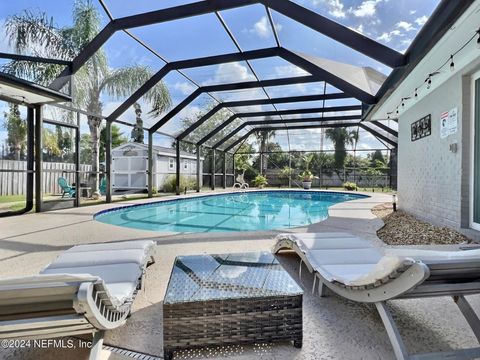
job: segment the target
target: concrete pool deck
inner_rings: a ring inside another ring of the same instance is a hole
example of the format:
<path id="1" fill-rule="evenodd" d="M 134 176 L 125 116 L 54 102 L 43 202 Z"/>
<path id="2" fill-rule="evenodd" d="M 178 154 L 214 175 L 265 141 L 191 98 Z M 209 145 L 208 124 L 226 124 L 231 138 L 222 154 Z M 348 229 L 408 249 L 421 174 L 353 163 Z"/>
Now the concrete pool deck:
<path id="1" fill-rule="evenodd" d="M 347 231 L 366 238 L 379 246 L 384 246 L 375 233 L 384 223 L 370 212 L 371 208 L 378 204 L 391 201 L 391 196 L 375 192 L 371 197 L 333 205 L 330 209 L 328 220 L 305 227 L 278 231 L 231 233 L 169 234 L 119 227 L 94 221 L 93 214 L 104 209 L 152 201 L 151 199 L 92 206 L 0 219 L 0 275 L 6 277 L 36 274 L 63 251 L 74 245 L 90 243 L 139 239 L 151 239 L 157 241 L 156 262 L 148 271 L 145 291 L 140 292 L 134 305 L 134 312 L 124 327 L 106 333 L 105 343 L 158 357 L 163 356 L 162 345 L 162 302 L 174 259 L 178 255 L 270 250 L 274 242 L 273 237 L 280 232 Z M 373 305 L 367 305 L 350 302 L 333 295 L 323 298 L 311 295 L 312 277 L 307 275 L 298 280 L 298 258 L 290 254 L 281 254 L 279 258 L 284 267 L 304 289 L 304 341 L 302 349 L 296 349 L 289 344 L 235 347 L 215 350 L 209 355 L 201 351 L 185 352 L 175 357 L 181 359 L 223 359 L 240 360 L 257 358 L 266 359 L 394 359 L 393 352 L 386 333 Z M 466 324 L 457 307 L 449 297 L 425 300 L 403 300 L 390 302 L 390 306 L 396 318 L 408 349 L 413 352 L 441 351 L 451 349 L 478 346 L 476 338 Z M 29 349 L 0 349 L 0 359 L 84 359 L 88 355 L 85 349 Z M 128 359 L 104 349 L 102 356 L 106 359 Z M 480 296 L 469 296 L 473 309 L 480 309 Z"/>

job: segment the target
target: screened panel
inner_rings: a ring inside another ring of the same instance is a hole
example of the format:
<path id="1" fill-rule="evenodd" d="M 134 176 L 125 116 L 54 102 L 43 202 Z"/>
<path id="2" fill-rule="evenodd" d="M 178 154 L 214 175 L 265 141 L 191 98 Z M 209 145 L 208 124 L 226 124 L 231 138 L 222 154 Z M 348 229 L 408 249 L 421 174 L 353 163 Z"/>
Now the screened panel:
<path id="1" fill-rule="evenodd" d="M 324 100 L 315 101 L 297 102 L 276 104 L 277 110 L 281 110 L 302 109 L 317 108 L 337 106 L 358 105 L 362 104 L 358 100 L 351 98 L 344 99 Z"/>
<path id="2" fill-rule="evenodd" d="M 339 1 L 330 1 L 326 2 L 298 0 L 292 0 L 300 5 L 305 7 L 344 25 L 364 35 L 382 43 L 399 51 L 404 51 L 414 37 L 421 29 L 439 2 L 438 0 L 417 2 L 411 1 L 400 2 L 378 1 L 370 1 L 358 2 L 350 7 Z"/>
<path id="3" fill-rule="evenodd" d="M 236 90 L 230 91 L 212 92 L 212 95 L 218 99 L 225 102 L 228 101 L 254 100 L 257 99 L 266 99 L 267 97 L 261 88 L 251 88 L 253 89 Z"/>
<path id="4" fill-rule="evenodd" d="M 226 108 L 222 108 L 222 109 L 218 111 L 201 125 L 187 136 L 186 139 L 187 140 L 195 143 L 202 139 L 205 136 L 214 130 L 225 121 L 230 118 L 234 114 Z M 206 111 L 203 111 L 201 115 L 205 114 L 211 107 L 209 106 Z M 198 119 L 201 117 L 200 115 Z"/>
<path id="5" fill-rule="evenodd" d="M 254 75 L 249 68 L 247 63 L 243 61 L 238 62 L 232 62 L 219 64 L 186 69 L 182 71 L 199 84 L 203 86 L 223 84 L 240 82 L 251 81 L 255 81 L 256 79 Z"/>
<path id="6" fill-rule="evenodd" d="M 124 17 L 167 8 L 183 5 L 195 2 L 198 2 L 198 0 L 167 0 L 161 1 L 141 0 L 137 0 L 133 2 L 120 2 L 116 0 L 104 0 L 113 17 L 116 18 Z"/>
<path id="7" fill-rule="evenodd" d="M 188 18 L 131 29 L 131 31 L 163 56 L 170 61 L 202 57 L 233 52 L 237 51 L 224 29 L 214 14 L 206 14 Z"/>
<path id="8" fill-rule="evenodd" d="M 221 15 L 237 40 L 240 46 L 244 50 L 251 50 L 276 46 L 274 35 L 269 22 L 264 6 L 259 4 L 256 4 L 248 6 L 222 11 Z"/>
<path id="9" fill-rule="evenodd" d="M 283 97 L 304 95 L 323 94 L 324 92 L 324 82 L 314 82 L 308 83 L 276 86 L 270 87 L 266 87 L 265 89 L 271 98 L 278 98 Z"/>
<path id="10" fill-rule="evenodd" d="M 272 57 L 268 58 L 256 59 L 250 61 L 250 62 L 256 73 L 261 80 L 284 78 L 290 77 L 303 76 L 311 75 L 311 74 L 295 65 L 294 65 L 280 57 Z"/>

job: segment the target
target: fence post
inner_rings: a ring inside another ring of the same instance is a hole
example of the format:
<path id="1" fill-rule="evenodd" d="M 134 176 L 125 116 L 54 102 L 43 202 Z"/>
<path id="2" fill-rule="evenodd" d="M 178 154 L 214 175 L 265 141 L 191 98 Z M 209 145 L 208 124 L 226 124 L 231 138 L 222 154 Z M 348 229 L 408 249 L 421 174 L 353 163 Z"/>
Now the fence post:
<path id="1" fill-rule="evenodd" d="M 180 142 L 177 138 L 176 143 L 176 195 L 180 195 L 180 151 Z"/>
<path id="2" fill-rule="evenodd" d="M 148 174 L 147 172 L 148 180 L 147 178 L 148 184 L 148 197 L 151 198 L 153 197 L 153 134 L 150 130 L 148 133 Z"/>
<path id="3" fill-rule="evenodd" d="M 42 212 L 42 172 L 43 174 L 42 165 L 42 140 L 43 118 L 42 106 L 38 104 L 35 108 L 35 212 Z"/>
<path id="4" fill-rule="evenodd" d="M 76 186 L 75 197 L 75 206 L 78 207 L 80 206 L 80 181 L 81 183 L 80 176 L 80 120 L 80 114 L 81 113 L 77 112 L 77 126 L 75 129 L 75 147 L 76 151 L 75 156 L 75 182 Z"/>
<path id="5" fill-rule="evenodd" d="M 201 166 L 200 155 L 200 147 L 198 144 L 196 147 L 196 169 L 197 187 L 197 192 L 200 192 L 201 186 L 201 178 L 203 171 L 204 170 L 200 168 Z"/>
<path id="6" fill-rule="evenodd" d="M 111 178 L 112 171 L 111 164 L 112 160 L 112 156 L 111 151 L 112 151 L 111 142 L 111 121 L 106 120 L 106 142 L 105 147 L 106 157 L 105 155 L 106 163 L 106 202 L 111 204 L 112 200 L 112 176 Z"/>
<path id="7" fill-rule="evenodd" d="M 214 149 L 212 149 L 212 155 L 211 178 L 211 190 L 215 190 L 215 179 L 216 161 L 216 150 Z"/>
<path id="8" fill-rule="evenodd" d="M 226 177 L 227 161 L 226 156 L 227 158 L 227 152 L 224 152 L 223 157 L 223 188 L 226 189 Z"/>

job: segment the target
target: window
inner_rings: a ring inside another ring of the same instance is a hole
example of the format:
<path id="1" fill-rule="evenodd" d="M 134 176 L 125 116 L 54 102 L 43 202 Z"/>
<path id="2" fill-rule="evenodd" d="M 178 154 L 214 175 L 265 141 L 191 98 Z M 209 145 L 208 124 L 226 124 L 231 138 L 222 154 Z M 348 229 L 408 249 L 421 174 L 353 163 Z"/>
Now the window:
<path id="1" fill-rule="evenodd" d="M 184 170 L 188 170 L 188 160 L 184 160 Z"/>
<path id="2" fill-rule="evenodd" d="M 169 158 L 169 169 L 172 170 L 175 168 L 175 159 L 173 158 Z"/>

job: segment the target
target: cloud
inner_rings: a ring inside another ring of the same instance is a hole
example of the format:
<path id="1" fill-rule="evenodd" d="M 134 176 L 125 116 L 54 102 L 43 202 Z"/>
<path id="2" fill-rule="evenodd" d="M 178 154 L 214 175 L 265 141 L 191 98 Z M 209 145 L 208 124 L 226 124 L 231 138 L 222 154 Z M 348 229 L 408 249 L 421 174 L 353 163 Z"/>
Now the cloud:
<path id="1" fill-rule="evenodd" d="M 301 76 L 310 75 L 310 73 L 309 73 L 295 65 L 290 64 L 288 65 L 276 66 L 274 69 L 276 74 L 280 77 L 290 77 Z"/>
<path id="2" fill-rule="evenodd" d="M 348 27 L 352 30 L 364 35 L 365 35 L 369 34 L 365 32 L 363 24 L 358 25 L 360 26 L 354 27 Z"/>
<path id="3" fill-rule="evenodd" d="M 415 30 L 415 27 L 410 23 L 405 21 L 401 21 L 396 24 L 396 27 L 402 29 L 406 31 L 411 31 Z"/>
<path id="4" fill-rule="evenodd" d="M 344 10 L 344 5 L 341 0 L 313 0 L 313 5 L 317 6 L 322 5 L 326 5 L 328 9 L 328 13 L 334 17 L 337 18 L 345 18 L 346 14 Z"/>
<path id="5" fill-rule="evenodd" d="M 389 42 L 395 37 L 403 36 L 403 34 L 398 30 L 393 30 L 389 32 L 384 32 L 383 34 L 376 38 L 376 40 L 380 40 L 382 41 Z"/>
<path id="6" fill-rule="evenodd" d="M 354 8 L 350 8 L 349 10 L 354 16 L 359 17 L 370 17 L 376 14 L 377 6 L 382 0 L 366 0 L 361 3 L 358 7 Z"/>
<path id="7" fill-rule="evenodd" d="M 266 38 L 270 38 L 273 34 L 270 24 L 270 23 L 266 16 L 264 16 L 258 21 L 257 21 L 249 31 L 249 32 L 257 35 L 258 37 L 268 39 Z M 277 23 L 275 23 L 275 27 L 276 31 L 281 31 L 282 29 L 282 25 Z"/>
<path id="8" fill-rule="evenodd" d="M 196 88 L 194 85 L 189 82 L 176 82 L 173 86 L 174 89 L 179 91 L 184 95 L 190 95 Z"/>
<path id="9" fill-rule="evenodd" d="M 410 15 L 414 15 L 417 11 L 418 10 L 410 10 L 409 13 Z"/>
<path id="10" fill-rule="evenodd" d="M 415 22 L 417 25 L 422 26 L 427 22 L 428 18 L 428 17 L 424 15 L 425 16 L 422 16 L 416 19 Z"/>
<path id="11" fill-rule="evenodd" d="M 208 85 L 226 83 L 231 83 L 247 81 L 252 81 L 256 80 L 255 76 L 249 72 L 247 67 L 238 62 L 234 62 L 230 63 L 223 63 L 218 66 L 213 77 L 203 82 L 202 85 Z"/>

